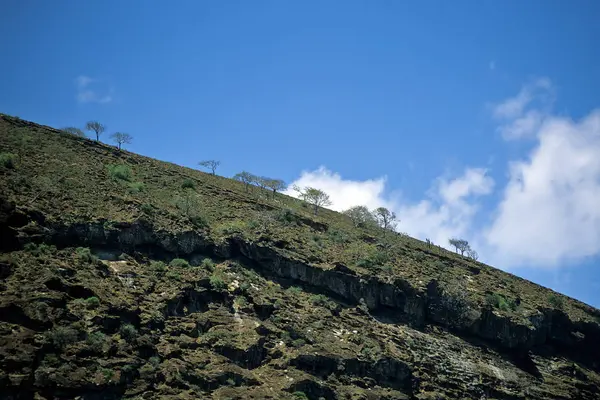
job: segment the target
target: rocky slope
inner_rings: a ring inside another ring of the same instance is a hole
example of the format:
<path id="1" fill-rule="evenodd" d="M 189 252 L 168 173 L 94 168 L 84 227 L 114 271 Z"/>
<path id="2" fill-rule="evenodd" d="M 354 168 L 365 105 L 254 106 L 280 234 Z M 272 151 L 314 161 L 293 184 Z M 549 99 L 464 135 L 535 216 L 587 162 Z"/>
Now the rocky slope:
<path id="1" fill-rule="evenodd" d="M 370 228 L 356 228 L 342 215 L 325 210 L 315 217 L 300 201 L 254 188 L 249 192 L 238 182 L 132 154 L 12 117 L 0 116 L 0 157 L 13 160 L 0 166 L 0 393 L 0 398 L 58 398 L 111 399 L 115 398 L 430 399 L 599 399 L 600 381 L 600 311 L 506 273 L 405 236 Z"/>

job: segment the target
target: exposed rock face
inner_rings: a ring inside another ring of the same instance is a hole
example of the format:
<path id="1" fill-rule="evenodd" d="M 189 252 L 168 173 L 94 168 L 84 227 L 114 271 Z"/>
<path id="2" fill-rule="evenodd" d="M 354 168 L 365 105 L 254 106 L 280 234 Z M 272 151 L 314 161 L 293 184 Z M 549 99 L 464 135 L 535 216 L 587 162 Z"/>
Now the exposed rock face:
<path id="1" fill-rule="evenodd" d="M 563 312 L 543 310 L 522 320 L 514 320 L 497 314 L 489 308 L 478 308 L 446 293 L 435 280 L 428 283 L 425 289 L 414 288 L 408 282 L 397 279 L 393 283 L 349 273 L 342 268 L 326 269 L 287 257 L 275 249 L 234 237 L 218 245 L 194 230 L 177 234 L 154 230 L 151 224 L 142 221 L 132 224 L 79 223 L 68 226 L 39 224 L 35 231 L 25 235 L 15 226 L 8 226 L 14 235 L 6 243 L 21 245 L 32 238 L 61 246 L 86 246 L 118 252 L 140 253 L 163 257 L 170 256 L 191 257 L 200 255 L 241 259 L 247 267 L 266 277 L 296 282 L 352 307 L 364 304 L 375 318 L 380 313 L 394 317 L 394 324 L 382 324 L 415 332 L 410 339 L 423 342 L 409 348 L 403 359 L 387 356 L 384 351 L 375 359 L 318 352 L 302 353 L 290 359 L 289 365 L 311 376 L 286 387 L 289 392 L 300 390 L 312 398 L 344 398 L 329 377 L 336 375 L 338 382 L 374 388 L 388 388 L 389 393 L 376 398 L 444 398 L 439 385 L 455 388 L 445 393 L 461 392 L 470 398 L 560 398 L 527 386 L 559 368 L 580 378 L 578 398 L 595 398 L 596 379 L 565 362 L 569 358 L 594 371 L 598 371 L 600 331 L 597 324 L 572 322 Z M 16 389 L 32 384 L 42 390 L 48 381 L 65 389 L 51 391 L 52 396 L 84 394 L 97 397 L 94 384 L 69 372 L 41 372 L 37 360 L 46 348 L 24 344 L 38 332 L 46 331 L 61 318 L 71 318 L 59 309 L 65 309 L 67 299 L 85 299 L 98 294 L 84 284 L 67 283 L 63 277 L 55 276 L 44 281 L 44 287 L 56 294 L 43 301 L 52 312 L 32 311 L 27 304 L 5 297 L 0 308 L 0 321 L 21 330 L 19 337 L 23 344 L 11 359 L 6 357 L 10 340 L 4 341 L 3 386 L 18 398 Z M 228 295 L 202 287 L 184 289 L 164 301 L 159 318 L 148 319 L 138 307 L 110 305 L 106 315 L 90 320 L 108 334 L 115 334 L 124 320 L 140 328 L 166 332 L 165 318 L 172 320 L 210 313 L 211 304 L 233 305 Z M 167 359 L 178 360 L 188 351 L 197 352 L 206 346 L 245 370 L 255 370 L 276 361 L 282 354 L 271 343 L 268 329 L 257 335 L 253 328 L 244 338 L 195 344 L 193 340 L 181 341 L 167 353 Z M 163 374 L 163 380 L 176 387 L 213 391 L 222 385 L 212 378 L 182 374 L 178 379 Z M 460 338 L 498 348 L 497 357 L 506 358 L 501 363 L 461 357 L 463 350 L 474 355 L 478 350 Z M 223 323 L 211 316 L 203 323 L 198 320 L 179 332 L 181 338 L 195 338 Z M 117 385 L 101 398 L 120 397 L 138 372 L 129 377 L 121 375 Z M 261 385 L 259 380 L 231 372 L 225 380 L 236 385 Z M 152 340 L 146 345 L 137 343 L 138 351 L 149 357 L 161 352 Z M 434 333 L 446 329 L 455 333 L 451 340 L 457 344 L 447 347 Z M 15 266 L 3 262 L 3 280 L 14 273 Z M 561 366 L 549 366 L 549 356 L 562 357 Z M 23 369 L 21 375 L 10 375 L 9 371 L 18 365 Z M 200 279 L 197 283 L 210 288 L 209 279 Z M 468 375 L 479 377 L 480 383 L 469 381 Z M 15 216 L 3 215 L 4 220 L 18 220 Z M 269 307 L 257 300 L 256 308 Z M 381 324 L 367 315 L 368 323 Z M 327 379 L 329 383 L 319 383 L 319 379 Z M 261 318 L 270 317 L 272 309 Z M 550 369 L 542 373 L 539 366 Z M 392 334 L 388 340 L 397 341 Z"/>

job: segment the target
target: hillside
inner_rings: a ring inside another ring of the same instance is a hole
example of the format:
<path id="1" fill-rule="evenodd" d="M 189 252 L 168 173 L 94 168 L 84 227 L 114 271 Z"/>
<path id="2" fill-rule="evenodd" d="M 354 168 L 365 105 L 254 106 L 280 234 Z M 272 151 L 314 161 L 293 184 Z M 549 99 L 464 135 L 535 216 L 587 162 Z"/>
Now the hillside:
<path id="1" fill-rule="evenodd" d="M 117 399 L 196 399 L 305 399 L 598 399 L 600 388 L 600 310 L 502 271 L 406 236 L 371 227 L 357 227 L 344 215 L 322 208 L 316 216 L 302 201 L 225 178 L 149 158 L 12 117 L 0 115 L 0 399 Z"/>

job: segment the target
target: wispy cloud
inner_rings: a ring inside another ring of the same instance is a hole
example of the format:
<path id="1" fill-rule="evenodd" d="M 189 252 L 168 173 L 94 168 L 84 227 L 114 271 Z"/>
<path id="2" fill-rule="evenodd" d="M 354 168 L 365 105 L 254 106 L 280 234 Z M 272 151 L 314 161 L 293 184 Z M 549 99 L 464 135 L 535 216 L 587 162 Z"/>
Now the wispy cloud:
<path id="1" fill-rule="evenodd" d="M 106 82 L 102 80 L 83 75 L 79 75 L 75 80 L 76 92 L 76 100 L 80 103 L 94 103 L 103 104 L 110 103 L 113 99 L 112 95 L 114 91 L 113 87 Z"/>
<path id="2" fill-rule="evenodd" d="M 492 72 L 493 71 L 496 69 L 496 62 L 494 61 L 490 61 L 489 64 L 489 68 Z"/>
<path id="3" fill-rule="evenodd" d="M 524 86 L 516 96 L 507 99 L 492 106 L 492 113 L 495 118 L 501 122 L 498 130 L 506 140 L 512 140 L 531 136 L 542 123 L 546 115 L 549 111 L 554 101 L 554 91 L 553 86 L 549 79 L 545 78 L 540 78 L 531 83 Z"/>

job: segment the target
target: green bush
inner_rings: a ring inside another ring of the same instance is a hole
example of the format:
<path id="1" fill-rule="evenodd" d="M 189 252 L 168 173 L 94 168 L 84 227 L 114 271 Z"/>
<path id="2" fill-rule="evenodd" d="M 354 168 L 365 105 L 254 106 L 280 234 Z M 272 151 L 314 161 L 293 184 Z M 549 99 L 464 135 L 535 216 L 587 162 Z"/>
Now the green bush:
<path id="1" fill-rule="evenodd" d="M 47 254 L 51 254 L 56 252 L 56 246 L 52 245 L 48 245 L 44 243 L 38 244 L 30 242 L 30 243 L 25 244 L 24 249 L 26 251 L 30 253 L 35 256 L 39 256 Z"/>
<path id="2" fill-rule="evenodd" d="M 310 300 L 313 305 L 322 306 L 326 306 L 329 304 L 329 300 L 328 297 L 321 294 L 317 294 L 319 295 L 312 295 L 310 298 Z"/>
<path id="3" fill-rule="evenodd" d="M 215 266 L 215 263 L 209 258 L 204 258 L 201 263 L 201 267 L 206 269 L 210 271 L 213 271 Z"/>
<path id="4" fill-rule="evenodd" d="M 192 180 L 188 178 L 186 179 L 185 179 L 181 185 L 182 189 L 194 189 L 195 187 L 195 182 Z"/>
<path id="5" fill-rule="evenodd" d="M 152 205 L 148 203 L 145 203 L 140 206 L 142 212 L 148 215 L 152 215 L 154 213 L 154 209 Z"/>
<path id="6" fill-rule="evenodd" d="M 297 224 L 299 219 L 297 215 L 290 209 L 284 209 L 275 213 L 275 219 L 281 223 L 285 224 L 283 225 Z"/>
<path id="7" fill-rule="evenodd" d="M 327 232 L 329 238 L 333 243 L 338 245 L 342 245 L 349 242 L 350 241 L 349 236 L 348 234 L 340 230 L 334 229 L 332 229 Z"/>
<path id="8" fill-rule="evenodd" d="M 46 338 L 58 348 L 63 348 L 68 345 L 74 343 L 78 341 L 78 333 L 75 329 L 68 327 L 63 327 L 59 326 L 46 333 Z"/>
<path id="9" fill-rule="evenodd" d="M 90 249 L 85 247 L 79 247 L 75 249 L 76 255 L 81 261 L 82 261 L 90 263 L 93 262 L 97 261 L 97 257 L 91 253 Z"/>
<path id="10" fill-rule="evenodd" d="M 133 182 L 129 183 L 129 189 L 130 193 L 137 193 L 144 192 L 146 189 L 146 187 L 144 183 L 142 182 Z"/>
<path id="11" fill-rule="evenodd" d="M 508 299 L 501 294 L 497 293 L 491 293 L 486 296 L 486 304 L 492 307 L 497 308 L 503 311 L 507 311 L 514 310 L 517 308 L 515 301 L 512 299 Z"/>
<path id="12" fill-rule="evenodd" d="M 190 268 L 190 265 L 187 260 L 179 258 L 172 259 L 169 265 L 172 267 Z"/>
<path id="13" fill-rule="evenodd" d="M 16 160 L 17 156 L 15 154 L 11 153 L 3 152 L 5 153 L 0 153 L 0 165 L 8 169 L 10 169 L 14 168 L 16 164 Z"/>
<path id="14" fill-rule="evenodd" d="M 106 343 L 107 343 L 107 338 L 105 334 L 101 332 L 95 332 L 90 334 L 89 334 L 87 338 L 86 339 L 86 343 L 90 349 L 95 352 L 102 352 Z"/>
<path id="15" fill-rule="evenodd" d="M 132 174 L 131 169 L 127 165 L 121 164 L 111 164 L 107 167 L 111 177 L 114 179 L 129 181 L 131 180 Z"/>
<path id="16" fill-rule="evenodd" d="M 301 399 L 301 400 L 305 399 L 307 400 L 309 399 L 307 395 L 303 392 L 301 391 L 297 391 L 293 393 L 293 396 L 297 399 Z"/>
<path id="17" fill-rule="evenodd" d="M 551 305 L 553 307 L 556 309 L 562 310 L 564 306 L 564 303 L 563 298 L 558 295 L 554 294 L 550 294 L 548 298 L 548 301 Z"/>
<path id="18" fill-rule="evenodd" d="M 160 261 L 152 261 L 150 267 L 151 265 L 151 269 L 158 273 L 164 273 L 166 270 L 166 265 L 164 262 Z"/>
<path id="19" fill-rule="evenodd" d="M 183 279 L 182 278 L 181 274 L 177 272 L 173 271 L 169 271 L 165 276 L 170 279 L 179 280 Z"/>
<path id="20" fill-rule="evenodd" d="M 295 295 L 302 293 L 302 289 L 300 287 L 296 286 L 290 286 L 286 291 L 291 294 L 297 294 Z"/>
<path id="21" fill-rule="evenodd" d="M 227 285 L 223 280 L 223 279 L 216 275 L 212 275 L 210 278 L 210 283 L 212 287 L 216 290 L 221 290 L 226 288 L 228 286 Z"/>
<path id="22" fill-rule="evenodd" d="M 298 348 L 304 346 L 306 343 L 305 339 L 299 338 L 292 341 L 292 346 Z"/>
<path id="23" fill-rule="evenodd" d="M 87 308 L 96 308 L 100 305 L 100 301 L 98 297 L 94 296 L 86 299 L 85 301 Z"/>
<path id="24" fill-rule="evenodd" d="M 204 228 L 209 226 L 208 221 L 206 217 L 198 212 L 196 212 L 196 214 L 188 217 L 190 221 L 195 227 L 200 228 Z"/>
<path id="25" fill-rule="evenodd" d="M 121 325 L 119 332 L 122 338 L 129 342 L 133 341 L 137 336 L 138 333 L 136 328 L 133 325 L 129 324 L 123 324 L 125 325 Z"/>
<path id="26" fill-rule="evenodd" d="M 389 257 L 387 253 L 383 251 L 377 250 L 367 256 L 360 259 L 356 262 L 356 266 L 359 267 L 369 269 L 373 269 L 377 267 L 381 267 L 389 261 Z"/>

